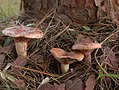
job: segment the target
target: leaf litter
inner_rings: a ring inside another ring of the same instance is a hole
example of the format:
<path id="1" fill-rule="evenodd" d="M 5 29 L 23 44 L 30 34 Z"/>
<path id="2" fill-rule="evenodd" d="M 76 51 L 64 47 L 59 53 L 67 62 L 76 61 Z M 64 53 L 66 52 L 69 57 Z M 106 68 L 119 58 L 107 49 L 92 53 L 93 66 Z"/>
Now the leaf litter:
<path id="1" fill-rule="evenodd" d="M 117 63 L 119 63 L 118 58 L 115 54 L 114 50 L 113 52 L 112 49 L 107 46 L 104 46 L 102 49 L 102 51 L 105 55 L 104 59 L 104 63 L 108 66 L 115 69 L 118 69 L 119 65 L 118 67 L 119 64 Z"/>
<path id="2" fill-rule="evenodd" d="M 96 86 L 96 82 L 95 75 L 93 73 L 91 76 L 90 74 L 86 82 L 86 86 L 85 90 L 94 90 L 95 84 Z"/>
<path id="3" fill-rule="evenodd" d="M 71 80 L 67 80 L 65 83 L 65 90 L 84 90 L 84 84 L 82 80 L 77 77 L 77 79 L 76 77 L 73 81 Z"/>
<path id="4" fill-rule="evenodd" d="M 27 74 L 37 79 L 39 78 L 40 82 L 43 82 L 44 79 L 40 80 L 41 78 L 45 78 L 44 75 L 49 76 L 51 73 L 51 77 L 53 77 L 52 74 L 52 69 L 48 67 L 52 65 L 52 67 L 54 63 L 55 64 L 54 67 L 58 67 L 56 65 L 57 62 L 54 62 L 54 60 L 56 61 L 48 51 L 49 50 L 51 49 L 49 47 L 48 50 L 45 50 L 43 51 L 49 54 L 46 58 L 46 54 L 41 52 L 43 48 L 42 47 L 40 52 L 35 52 L 34 54 L 34 50 L 31 54 L 29 51 L 29 54 L 27 58 L 28 60 L 28 62 L 21 62 L 24 61 L 24 60 L 16 56 L 12 58 L 15 58 L 18 60 L 17 65 L 21 67 L 12 67 L 13 71 L 11 74 L 14 72 L 13 76 L 20 78 L 21 78 L 27 82 L 26 84 L 28 85 L 29 83 L 25 80 L 27 75 Z M 71 73 L 71 77 L 74 74 L 74 76 L 70 81 L 69 76 L 66 75 L 64 78 L 68 81 L 63 82 L 61 78 L 61 83 L 55 83 L 55 81 L 52 83 L 48 83 L 50 82 L 44 84 L 40 86 L 39 81 L 35 80 L 34 82 L 32 81 L 30 80 L 33 85 L 29 86 L 33 89 L 36 87 L 33 87 L 35 81 L 36 82 L 37 82 L 36 88 L 39 90 L 48 90 L 50 89 L 55 90 L 59 89 L 58 90 L 92 90 L 95 88 L 96 83 L 95 75 L 89 75 L 89 76 L 86 81 L 87 82 L 83 82 L 82 76 L 81 73 L 78 77 L 77 74 L 77 73 L 82 71 L 79 70 L 78 72 L 78 68 L 80 68 L 74 67 L 72 68 L 77 68 L 75 74 L 74 73 Z M 100 50 L 102 50 L 102 56 L 104 56 L 103 58 L 107 58 L 102 61 L 109 64 L 107 65 L 111 65 L 115 67 L 116 68 L 118 68 L 118 62 L 117 64 L 118 59 L 115 55 L 111 48 L 102 46 L 104 47 Z M 75 35 L 72 37 L 70 38 L 74 38 L 75 41 L 71 44 L 73 45 L 75 43 L 88 43 L 96 41 L 95 38 L 99 38 L 100 37 L 95 37 L 94 39 L 94 35 L 89 34 L 92 33 L 90 32 L 87 34 L 83 34 L 83 33 Z M 5 47 L 2 47 L 1 50 L 2 50 L 1 53 L 5 53 L 5 51 L 8 55 L 16 53 L 11 51 L 15 50 L 14 43 L 11 43 L 11 44 Z M 22 81 L 21 79 L 15 82 L 15 83 L 19 85 L 21 87 L 25 85 L 22 85 L 24 81 Z M 48 44 L 50 45 L 46 46 L 44 47 L 47 48 L 48 46 L 55 47 L 53 46 L 57 47 L 54 44 L 53 40 L 51 44 L 50 41 Z M 58 42 L 54 41 L 56 42 L 58 46 L 62 45 L 63 44 L 59 43 L 63 41 Z M 43 71 L 47 72 L 49 73 L 44 73 L 38 71 L 40 70 Z M 20 75 L 19 72 L 24 74 L 24 76 Z M 92 69 L 94 73 L 95 71 L 92 66 L 91 69 Z M 63 49 L 69 50 L 69 48 L 65 48 Z M 84 71 L 86 72 L 90 72 L 90 68 L 88 71 Z M 66 35 L 67 31 L 66 33 L 61 34 L 63 35 Z M 93 60 L 92 56 L 91 54 L 91 59 Z M 14 59 L 13 60 L 15 64 L 15 60 L 16 59 Z M 77 65 L 79 63 L 73 63 Z M 17 69 L 18 71 L 19 73 L 16 72 Z M 99 58 L 102 58 L 102 57 L 99 56 Z M 84 76 L 83 78 L 85 78 L 85 74 Z M 58 39 L 60 37 L 59 35 Z M 5 59 L 4 56 L 3 59 Z M 94 50 L 93 53 L 95 52 Z M 0 62 L 3 63 L 5 62 Z M 59 67 L 60 69 L 60 64 Z M 83 68 L 85 67 L 80 67 Z M 34 69 L 29 69 L 32 68 Z M 60 80 L 58 81 L 59 82 L 60 82 Z M 98 33 L 97 31 L 96 33 Z M 58 70 L 60 70 L 59 68 Z M 18 73 L 19 75 L 18 77 Z M 70 47 L 70 44 L 69 45 Z M 39 48 L 40 50 L 40 47 Z M 25 68 L 26 67 L 28 68 Z M 35 70 L 37 71 L 34 71 Z M 31 73 L 33 74 L 30 74 Z M 41 87 L 38 87 L 39 86 Z"/>
<path id="5" fill-rule="evenodd" d="M 98 61 L 100 64 L 104 63 L 102 67 L 109 73 L 113 73 L 117 75 L 119 74 L 118 70 L 119 68 L 119 61 L 117 55 L 116 57 L 116 53 L 119 49 L 119 39 L 117 38 L 108 38 L 108 40 L 104 40 L 108 37 L 113 33 L 116 32 L 114 24 L 116 23 L 118 28 L 119 22 L 118 17 L 119 15 L 115 14 L 115 12 L 119 10 L 117 9 L 118 5 L 118 0 L 110 0 L 114 2 L 110 2 L 106 0 L 104 1 L 94 0 L 94 4 L 92 0 L 83 0 L 85 1 L 77 0 L 66 0 L 62 0 L 61 4 L 66 6 L 70 5 L 73 7 L 80 7 L 82 11 L 79 12 L 85 12 L 84 8 L 85 8 L 88 14 L 87 16 L 93 17 L 93 20 L 92 18 L 84 19 L 85 16 L 81 16 L 79 21 L 76 19 L 78 14 L 79 13 L 77 8 L 71 11 L 65 10 L 64 11 L 70 12 L 69 16 L 74 18 L 71 19 L 78 23 L 80 23 L 83 19 L 82 23 L 87 23 L 91 21 L 95 21 L 95 18 L 94 13 L 96 8 L 95 5 L 98 7 L 97 17 L 100 19 L 99 23 L 93 24 L 87 24 L 86 29 L 90 26 L 90 32 L 84 31 L 86 30 L 82 31 L 80 26 L 76 24 L 74 25 L 70 24 L 68 27 L 66 23 L 58 19 L 52 18 L 52 17 L 44 19 L 48 23 L 44 22 L 42 22 L 40 26 L 46 33 L 43 39 L 31 41 L 33 42 L 29 44 L 30 49 L 28 49 L 28 62 L 22 63 L 21 65 L 21 59 L 18 59 L 17 57 L 14 46 L 14 42 L 9 42 L 5 45 L 5 47 L 0 48 L 0 56 L 1 60 L 0 62 L 1 66 L 5 65 L 10 62 L 14 62 L 15 58 L 19 60 L 15 68 L 19 71 L 19 75 L 18 73 L 13 74 L 9 72 L 10 73 L 10 77 L 9 74 L 5 73 L 7 75 L 2 75 L 4 76 L 8 75 L 7 78 L 8 80 L 12 80 L 8 78 L 11 77 L 15 78 L 16 82 L 12 81 L 15 85 L 22 87 L 26 86 L 27 89 L 34 90 L 37 88 L 40 90 L 50 90 L 48 89 L 57 90 L 100 90 L 104 89 L 104 90 L 108 89 L 113 90 L 118 90 L 119 86 L 119 82 L 118 79 L 111 78 L 107 77 L 103 77 L 100 79 L 96 81 L 97 76 L 96 76 L 99 72 L 97 69 L 97 64 L 94 57 L 95 55 L 95 49 L 91 55 L 92 64 L 93 64 L 90 68 L 86 68 L 89 67 L 83 61 L 81 62 L 77 62 L 72 64 L 70 68 L 72 68 L 76 71 L 72 73 L 71 71 L 70 71 L 65 74 L 62 75 L 60 72 L 60 64 L 53 57 L 49 51 L 51 48 L 58 47 L 63 49 L 67 51 L 72 51 L 71 47 L 75 43 L 93 42 L 93 41 L 102 43 L 100 42 L 106 41 L 101 45 L 104 45 L 102 49 L 98 51 L 97 57 Z M 40 87 L 38 88 L 40 84 L 47 76 L 55 78 L 52 82 L 48 81 Z M 65 21 L 71 22 L 71 21 L 69 17 L 68 18 L 64 13 L 61 16 L 67 19 L 63 20 Z M 111 6 L 112 11 L 110 12 L 109 12 L 107 2 L 112 3 L 113 6 Z M 12 88 L 16 88 L 17 87 L 12 87 L 10 83 L 7 82 L 7 85 Z M 107 11 L 109 13 L 110 14 L 105 17 L 103 17 Z M 94 74 L 88 75 L 86 74 L 90 72 Z M 69 31 L 70 27 L 74 31 Z M 112 21 L 109 20 L 110 16 L 112 19 Z M 3 88 L 5 85 L 0 84 Z M 3 41 L 3 37 L 1 40 L 0 41 Z M 3 74 L 3 71 L 0 72 Z M 50 20 L 50 18 L 54 19 Z M 118 37 L 118 33 L 116 33 L 117 35 Z M 115 34 L 112 36 L 116 36 Z M 6 72 L 10 70 L 8 68 L 8 70 Z M 103 71 L 100 72 L 104 73 Z M 46 5 L 45 8 L 47 8 Z M 37 52 L 34 51 L 37 50 Z M 50 23 L 49 20 L 51 21 Z M 41 70 L 42 72 L 39 71 Z"/>
<path id="6" fill-rule="evenodd" d="M 61 85 L 54 84 L 54 85 L 47 83 L 43 85 L 39 88 L 36 90 L 65 90 L 65 84 L 59 84 Z"/>

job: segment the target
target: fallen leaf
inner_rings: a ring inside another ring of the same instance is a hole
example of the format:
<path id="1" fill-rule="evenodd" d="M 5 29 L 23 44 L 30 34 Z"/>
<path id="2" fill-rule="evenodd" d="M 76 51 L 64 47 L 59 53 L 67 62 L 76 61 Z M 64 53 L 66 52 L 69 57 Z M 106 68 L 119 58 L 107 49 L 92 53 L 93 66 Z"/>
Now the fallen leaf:
<path id="1" fill-rule="evenodd" d="M 4 43 L 3 42 L 3 47 L 10 45 L 11 41 L 12 41 L 11 37 L 6 37 Z"/>
<path id="2" fill-rule="evenodd" d="M 6 37 L 2 37 L 0 34 L 0 44 L 1 46 L 3 42 L 5 38 Z M 1 31 L 0 33 L 1 35 Z"/>
<path id="3" fill-rule="evenodd" d="M 0 66 L 1 68 L 5 59 L 5 54 L 0 54 Z"/>
<path id="4" fill-rule="evenodd" d="M 20 88 L 21 88 L 21 89 L 26 87 L 24 80 L 20 80 L 16 79 L 14 83 Z"/>
<path id="5" fill-rule="evenodd" d="M 104 54 L 105 59 L 103 60 L 108 64 L 106 65 L 111 66 L 114 68 L 118 68 L 118 65 L 119 61 L 117 56 L 115 56 L 115 52 L 111 51 L 113 50 L 107 46 L 103 46 L 102 51 Z M 110 64 L 111 65 L 109 65 L 109 64 Z"/>
<path id="6" fill-rule="evenodd" d="M 68 16 L 64 14 L 61 14 L 58 16 L 64 24 L 69 24 L 69 23 L 73 21 L 69 18 L 71 17 L 68 17 Z"/>
<path id="7" fill-rule="evenodd" d="M 74 1 L 76 0 L 60 0 L 62 6 L 63 5 L 75 7 L 76 5 L 76 1 L 78 0 Z"/>
<path id="8" fill-rule="evenodd" d="M 82 26 L 84 32 L 90 32 L 91 30 L 91 28 L 87 26 Z"/>
<path id="9" fill-rule="evenodd" d="M 11 44 L 3 48 L 4 49 L 4 53 L 11 54 L 14 48 L 15 44 L 13 43 L 11 43 Z"/>
<path id="10" fill-rule="evenodd" d="M 0 46 L 0 53 L 4 53 L 4 50 L 2 46 Z"/>
<path id="11" fill-rule="evenodd" d="M 38 53 L 36 53 L 34 54 L 28 58 L 33 59 L 31 60 L 37 63 L 44 63 L 45 62 L 43 58 L 43 56 Z"/>
<path id="12" fill-rule="evenodd" d="M 80 44 L 85 43 L 93 43 L 93 41 L 90 37 L 86 35 L 78 34 L 76 37 L 76 38 L 75 44 L 79 44 L 82 43 Z"/>
<path id="13" fill-rule="evenodd" d="M 59 84 L 61 85 L 54 84 L 54 85 L 47 83 L 43 85 L 36 90 L 65 90 L 65 84 Z"/>
<path id="14" fill-rule="evenodd" d="M 27 61 L 28 60 L 24 57 L 19 57 L 12 63 L 19 66 L 23 66 L 22 67 L 26 65 Z M 15 72 L 19 71 L 19 69 L 15 67 L 12 66 L 11 69 L 11 71 Z"/>
<path id="15" fill-rule="evenodd" d="M 85 90 L 94 90 L 94 89 L 96 82 L 95 75 L 90 75 L 87 80 L 86 82 L 86 86 Z"/>
<path id="16" fill-rule="evenodd" d="M 11 44 L 5 47 L 0 46 L 0 53 L 2 53 L 11 54 L 14 47 L 14 44 L 12 42 Z"/>
<path id="17" fill-rule="evenodd" d="M 48 67 L 48 60 L 44 60 L 43 56 L 38 53 L 37 53 L 35 54 L 34 54 L 30 57 L 28 57 L 32 60 L 30 60 L 31 62 L 30 62 L 32 65 L 32 62 L 38 65 L 38 66 L 44 70 L 45 69 Z"/>
<path id="18" fill-rule="evenodd" d="M 73 80 L 67 80 L 65 83 L 65 87 L 66 85 L 65 90 L 84 90 L 84 86 L 82 80 L 78 78 L 76 78 L 72 81 Z"/>
<path id="19" fill-rule="evenodd" d="M 16 78 L 10 74 L 5 71 L 0 71 L 1 78 L 6 81 L 8 81 L 6 82 L 10 81 L 16 85 L 19 87 L 17 88 L 24 88 L 25 87 L 25 83 L 24 80 L 21 80 Z"/>
<path id="20" fill-rule="evenodd" d="M 27 61 L 25 57 L 18 57 L 13 63 L 16 65 L 21 66 L 25 66 Z"/>

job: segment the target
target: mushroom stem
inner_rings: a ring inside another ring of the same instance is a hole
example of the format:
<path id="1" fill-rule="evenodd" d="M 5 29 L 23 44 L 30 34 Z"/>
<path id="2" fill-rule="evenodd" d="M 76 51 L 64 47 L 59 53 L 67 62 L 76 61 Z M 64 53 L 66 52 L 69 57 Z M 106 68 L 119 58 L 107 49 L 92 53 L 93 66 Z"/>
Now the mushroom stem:
<path id="1" fill-rule="evenodd" d="M 61 69 L 62 73 L 65 73 L 69 71 L 69 64 L 61 64 Z"/>
<path id="2" fill-rule="evenodd" d="M 15 38 L 15 46 L 18 57 L 26 57 L 27 55 L 27 43 L 28 39 L 24 38 Z"/>
<path id="3" fill-rule="evenodd" d="M 84 61 L 88 63 L 91 63 L 92 59 L 91 61 L 91 54 L 85 54 Z"/>

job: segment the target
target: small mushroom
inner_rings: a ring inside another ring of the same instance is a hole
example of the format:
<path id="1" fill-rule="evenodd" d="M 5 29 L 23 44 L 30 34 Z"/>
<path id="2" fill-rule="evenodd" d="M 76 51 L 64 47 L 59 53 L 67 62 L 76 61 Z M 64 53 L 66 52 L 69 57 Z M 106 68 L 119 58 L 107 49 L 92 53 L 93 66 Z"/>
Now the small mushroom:
<path id="1" fill-rule="evenodd" d="M 82 54 L 83 52 L 85 56 L 84 60 L 89 63 L 91 63 L 91 53 L 92 53 L 94 49 L 99 48 L 101 48 L 101 44 L 97 43 L 82 43 L 80 44 L 76 44 L 72 46 L 72 49 L 78 51 L 82 52 Z"/>
<path id="2" fill-rule="evenodd" d="M 57 60 L 58 61 L 61 63 L 61 69 L 62 73 L 66 73 L 69 69 L 69 65 L 73 63 L 74 62 L 78 61 L 82 61 L 84 57 L 84 56 L 85 55 L 80 52 L 67 52 L 62 49 L 58 48 L 52 48 L 50 51 Z"/>
<path id="3" fill-rule="evenodd" d="M 42 38 L 43 37 L 43 33 L 40 29 L 36 28 L 28 27 L 21 25 L 23 26 L 16 26 L 4 29 L 3 31 L 2 29 L 2 33 L 6 36 L 9 36 L 14 38 L 16 50 L 18 57 L 26 57 L 27 55 L 27 44 L 29 43 L 27 43 L 30 38 Z"/>

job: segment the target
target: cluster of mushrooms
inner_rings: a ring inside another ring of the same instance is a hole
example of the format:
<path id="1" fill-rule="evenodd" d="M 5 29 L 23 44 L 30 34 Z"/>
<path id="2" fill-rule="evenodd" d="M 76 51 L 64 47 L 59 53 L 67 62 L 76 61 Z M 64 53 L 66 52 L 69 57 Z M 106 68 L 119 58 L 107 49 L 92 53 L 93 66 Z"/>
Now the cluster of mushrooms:
<path id="1" fill-rule="evenodd" d="M 84 58 L 84 62 L 85 61 L 89 63 L 91 63 L 91 53 L 92 53 L 94 49 L 99 48 L 101 48 L 101 44 L 97 43 L 84 43 L 82 44 L 81 42 L 80 44 L 76 44 L 72 46 L 72 50 L 74 50 L 70 52 L 66 52 L 65 50 L 58 48 L 52 48 L 50 51 L 54 56 L 57 60 L 58 61 L 61 63 L 61 69 L 62 73 L 67 73 L 65 72 L 69 71 L 69 65 L 73 63 L 73 62 L 82 61 Z"/>
<path id="2" fill-rule="evenodd" d="M 62 73 L 67 73 L 65 72 L 69 71 L 69 65 L 73 63 L 74 62 L 78 61 L 82 61 L 83 59 L 88 62 L 90 63 L 91 61 L 91 53 L 92 53 L 94 49 L 99 48 L 101 48 L 101 44 L 97 43 L 79 43 L 74 45 L 73 44 L 72 49 L 74 51 L 68 52 L 65 51 L 65 50 L 58 48 L 52 48 L 50 51 L 55 58 L 61 63 L 61 69 Z M 18 60 L 16 59 L 17 60 L 13 63 L 20 66 L 24 64 L 23 63 L 27 62 L 24 58 L 26 58 L 27 56 L 27 48 L 28 40 L 32 38 L 41 38 L 43 37 L 43 33 L 40 29 L 31 27 L 27 27 L 22 25 L 19 26 L 16 26 L 8 28 L 7 28 L 1 32 L 6 36 L 8 36 L 13 37 L 13 38 L 15 42 L 15 46 L 18 57 L 19 58 L 23 58 L 23 59 L 20 59 L 24 61 L 21 61 L 21 65 L 19 64 Z"/>

